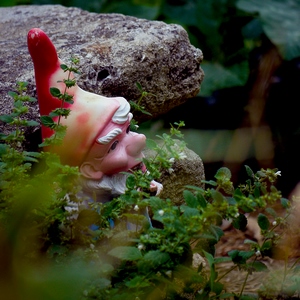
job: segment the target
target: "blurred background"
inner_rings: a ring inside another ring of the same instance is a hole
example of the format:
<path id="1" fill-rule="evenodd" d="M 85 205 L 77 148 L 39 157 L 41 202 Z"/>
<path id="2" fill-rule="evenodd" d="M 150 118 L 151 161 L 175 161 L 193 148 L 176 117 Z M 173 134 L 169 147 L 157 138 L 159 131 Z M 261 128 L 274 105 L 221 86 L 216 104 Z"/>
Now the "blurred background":
<path id="1" fill-rule="evenodd" d="M 217 169 L 223 165 L 231 169 L 235 184 L 246 179 L 244 164 L 248 165 L 255 171 L 261 168 L 277 168 L 283 173 L 277 186 L 287 198 L 300 179 L 300 137 L 299 98 L 298 83 L 300 86 L 300 0 L 131 0 L 63 0 L 59 1 L 31 0 L 2 0 L 0 6 L 42 4 L 60 4 L 66 6 L 75 6 L 92 12 L 103 13 L 120 13 L 147 19 L 179 24 L 187 30 L 192 44 L 203 51 L 204 61 L 202 65 L 205 75 L 199 95 L 178 108 L 174 109 L 164 116 L 141 125 L 141 129 L 150 138 L 169 129 L 171 123 L 183 120 L 186 125 L 183 131 L 188 147 L 197 153 L 203 160 L 207 179 L 212 179 Z"/>

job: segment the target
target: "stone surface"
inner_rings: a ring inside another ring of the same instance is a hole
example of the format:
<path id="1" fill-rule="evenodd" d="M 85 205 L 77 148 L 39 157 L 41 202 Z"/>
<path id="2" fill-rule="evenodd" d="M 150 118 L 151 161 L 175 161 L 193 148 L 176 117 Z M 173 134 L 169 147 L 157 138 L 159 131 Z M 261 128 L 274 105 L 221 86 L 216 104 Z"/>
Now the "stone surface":
<path id="1" fill-rule="evenodd" d="M 203 72 L 200 66 L 202 59 L 202 52 L 191 45 L 186 32 L 181 26 L 157 21 L 149 21 L 119 14 L 100 14 L 92 13 L 76 8 L 68 8 L 58 5 L 33 6 L 0 7 L 0 63 L 1 67 L 0 80 L 1 114 L 10 112 L 12 105 L 12 100 L 6 93 L 14 89 L 16 81 L 29 81 L 29 93 L 35 97 L 35 86 L 33 65 L 27 49 L 27 32 L 34 27 L 39 27 L 47 33 L 57 48 L 60 57 L 66 64 L 72 55 L 78 56 L 81 62 L 79 67 L 81 74 L 77 83 L 85 90 L 108 96 L 122 96 L 129 100 L 137 100 L 141 94 L 137 87 L 136 82 L 140 83 L 145 91 L 154 94 L 143 98 L 141 105 L 155 117 L 167 112 L 172 108 L 181 104 L 199 92 L 200 84 L 203 78 Z M 32 105 L 30 111 L 30 117 L 38 120 L 38 110 L 37 105 Z M 140 122 L 149 117 L 135 112 L 135 118 Z"/>
<path id="2" fill-rule="evenodd" d="M 205 180 L 205 173 L 203 163 L 200 157 L 196 153 L 186 147 L 183 151 L 186 157 L 185 159 L 175 160 L 172 167 L 174 171 L 170 173 L 167 170 L 163 171 L 161 178 L 157 179 L 157 181 L 163 184 L 163 190 L 159 197 L 163 199 L 167 198 L 171 199 L 172 203 L 176 205 L 180 205 L 184 203 L 183 192 L 186 188 L 187 185 L 190 185 L 199 187 L 204 188 L 204 184 L 200 181 Z M 147 149 L 144 154 L 148 158 L 152 157 L 156 154 L 154 151 Z"/>

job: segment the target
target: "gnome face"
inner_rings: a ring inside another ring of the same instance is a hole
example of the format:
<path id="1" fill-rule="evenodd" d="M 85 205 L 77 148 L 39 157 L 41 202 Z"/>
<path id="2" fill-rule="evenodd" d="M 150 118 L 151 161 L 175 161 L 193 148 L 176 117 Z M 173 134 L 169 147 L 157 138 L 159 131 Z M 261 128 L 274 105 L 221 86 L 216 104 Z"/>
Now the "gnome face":
<path id="1" fill-rule="evenodd" d="M 146 136 L 136 133 L 129 130 L 130 124 L 131 114 L 129 114 L 128 120 L 123 124 L 118 125 L 112 122 L 105 129 L 101 134 L 93 145 L 88 155 L 79 169 L 84 177 L 97 180 L 101 179 L 103 175 L 112 175 L 120 172 L 129 171 L 133 169 L 141 169 L 145 172 L 145 166 L 141 161 L 143 157 L 142 151 L 145 147 Z"/>
<path id="2" fill-rule="evenodd" d="M 79 166 L 84 177 L 95 179 L 101 179 L 104 174 L 109 175 L 128 170 L 139 164 L 142 158 L 142 151 L 145 146 L 145 136 L 141 134 L 137 134 L 129 131 L 129 126 L 132 116 L 129 103 L 123 97 L 114 97 L 110 98 L 98 95 L 82 90 L 77 84 L 70 89 L 66 89 L 63 79 L 73 78 L 74 74 L 69 74 L 63 71 L 60 66 L 62 62 L 58 57 L 57 52 L 52 42 L 46 34 L 40 28 L 32 28 L 28 34 L 28 48 L 34 64 L 38 98 L 41 115 L 47 115 L 53 110 L 62 106 L 61 101 L 51 95 L 50 88 L 55 87 L 59 89 L 62 93 L 66 90 L 67 93 L 73 97 L 74 104 L 64 103 L 62 107 L 71 109 L 70 115 L 65 119 L 61 118 L 61 124 L 67 126 L 66 134 L 61 145 L 51 146 L 48 150 L 59 154 L 62 162 L 74 166 Z M 42 126 L 42 133 L 43 139 L 51 136 L 54 132 L 48 127 Z M 58 119 L 54 117 L 54 122 Z"/>

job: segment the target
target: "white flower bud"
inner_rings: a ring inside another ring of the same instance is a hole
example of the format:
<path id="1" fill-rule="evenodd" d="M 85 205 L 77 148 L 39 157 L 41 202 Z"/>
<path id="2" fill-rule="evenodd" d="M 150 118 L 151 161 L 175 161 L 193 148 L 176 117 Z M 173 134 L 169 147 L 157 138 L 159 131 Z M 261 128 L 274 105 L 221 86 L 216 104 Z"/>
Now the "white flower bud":
<path id="1" fill-rule="evenodd" d="M 167 275 L 170 279 L 172 275 L 172 272 L 173 271 L 169 270 L 164 273 Z"/>
<path id="2" fill-rule="evenodd" d="M 175 171 L 174 170 L 173 168 L 169 168 L 168 171 L 169 174 L 171 174 Z"/>
<path id="3" fill-rule="evenodd" d="M 273 221 L 272 224 L 274 226 L 278 225 L 277 224 L 277 221 Z"/>
<path id="4" fill-rule="evenodd" d="M 139 210 L 139 206 L 137 205 L 135 205 L 134 208 L 135 211 L 138 211 Z"/>
<path id="5" fill-rule="evenodd" d="M 255 254 L 257 257 L 261 256 L 261 253 L 258 249 L 255 253 Z"/>
<path id="6" fill-rule="evenodd" d="M 144 249 L 146 247 L 142 244 L 138 244 L 138 250 L 140 250 L 140 251 Z"/>
<path id="7" fill-rule="evenodd" d="M 278 171 L 274 174 L 277 176 L 281 176 L 281 171 Z"/>
<path id="8" fill-rule="evenodd" d="M 179 159 L 183 159 L 187 158 L 186 154 L 184 152 L 180 152 L 182 153 L 179 153 Z"/>
<path id="9" fill-rule="evenodd" d="M 164 210 L 159 210 L 158 213 L 161 217 L 162 216 L 164 215 Z"/>

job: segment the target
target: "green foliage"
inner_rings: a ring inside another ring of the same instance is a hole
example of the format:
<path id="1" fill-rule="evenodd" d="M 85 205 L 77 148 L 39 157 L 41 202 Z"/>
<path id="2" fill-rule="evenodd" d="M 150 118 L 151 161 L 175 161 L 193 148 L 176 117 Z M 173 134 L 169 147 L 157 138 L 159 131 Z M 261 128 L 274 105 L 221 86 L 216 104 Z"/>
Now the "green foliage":
<path id="1" fill-rule="evenodd" d="M 50 87 L 50 91 L 51 95 L 61 101 L 61 106 L 53 111 L 47 116 L 41 116 L 41 123 L 46 127 L 48 127 L 54 131 L 54 133 L 50 138 L 45 138 L 43 142 L 38 146 L 43 147 L 54 145 L 59 145 L 61 144 L 66 132 L 66 127 L 61 124 L 61 118 L 67 118 L 71 111 L 69 108 L 65 108 L 65 103 L 69 104 L 73 104 L 73 95 L 68 94 L 67 90 L 76 85 L 76 79 L 71 77 L 72 72 L 78 74 L 79 72 L 76 66 L 79 62 L 78 58 L 74 57 L 70 59 L 71 63 L 70 67 L 64 64 L 61 64 L 61 68 L 64 72 L 68 72 L 68 75 L 66 79 L 63 79 L 63 83 L 65 84 L 65 88 L 62 94 L 57 87 Z"/>
<path id="2" fill-rule="evenodd" d="M 149 172 L 135 170 L 128 174 L 126 192 L 108 203 L 88 202 L 80 192 L 78 168 L 61 165 L 58 155 L 22 151 L 18 144 L 24 140 L 20 121 L 26 111 L 20 103 L 33 100 L 22 95 L 27 84 L 19 83 L 18 93 L 11 93 L 16 104 L 12 113 L 1 118 L 17 128 L 12 138 L 2 135 L 0 170 L 0 242 L 4 251 L 0 260 L 6 261 L 4 273 L 10 275 L 0 280 L 0 287 L 8 287 L 3 292 L 6 298 L 15 298 L 11 283 L 17 284 L 20 293 L 31 299 L 51 299 L 51 290 L 61 288 L 64 283 L 65 289 L 56 295 L 56 299 L 68 298 L 85 300 L 92 299 L 183 299 L 187 297 L 198 299 L 224 299 L 231 297 L 238 299 L 256 299 L 243 293 L 249 276 L 256 272 L 266 272 L 272 276 L 262 258 L 274 255 L 280 248 L 280 237 L 276 229 L 290 229 L 287 219 L 292 209 L 290 202 L 273 186 L 281 172 L 276 169 L 263 169 L 255 173 L 246 165 L 246 172 L 250 179 L 234 188 L 229 168 L 219 168 L 213 180 L 206 181 L 206 189 L 188 185 L 183 193 L 184 202 L 179 206 L 174 205 L 171 199 L 162 199 L 151 194 L 149 187 L 152 180 L 159 179 L 162 170 L 168 170 L 171 174 L 174 161 L 185 158 L 183 136 L 180 130 L 184 125 L 182 121 L 171 126 L 170 133 L 157 136 L 160 142 L 148 141 L 148 146 L 157 153 L 154 157 L 142 160 Z M 215 257 L 215 247 L 225 233 L 221 228 L 222 220 L 229 219 L 236 229 L 244 230 L 247 224 L 246 213 L 258 210 L 257 222 L 263 237 L 262 241 L 245 240 L 249 250 L 232 249 L 225 258 Z M 230 260 L 234 268 L 247 272 L 238 294 L 227 292 L 221 277 L 217 270 L 217 264 Z M 282 258 L 287 261 L 281 286 L 275 292 L 293 295 L 299 293 L 299 277 L 297 263 L 287 268 L 288 253 L 281 248 Z M 59 117 L 66 117 L 62 103 L 61 112 L 54 111 L 56 119 L 48 116 L 41 117 L 43 124 L 55 130 L 59 127 Z M 203 263 L 192 268 L 193 254 L 200 254 L 208 265 L 206 269 Z M 288 213 L 284 216 L 278 215 L 272 207 L 273 203 L 281 203 Z M 62 94 L 56 89 L 51 89 L 52 93 L 64 103 L 66 91 Z M 43 276 L 45 290 L 39 287 L 41 269 L 45 272 Z M 269 285 L 264 285 L 263 294 L 273 293 Z M 152 219 L 157 225 L 152 227 L 147 217 L 149 211 Z M 70 73 L 71 69 L 63 64 L 62 69 Z M 25 281 L 20 280 L 20 274 L 24 274 Z M 37 165 L 32 168 L 32 161 Z"/>

